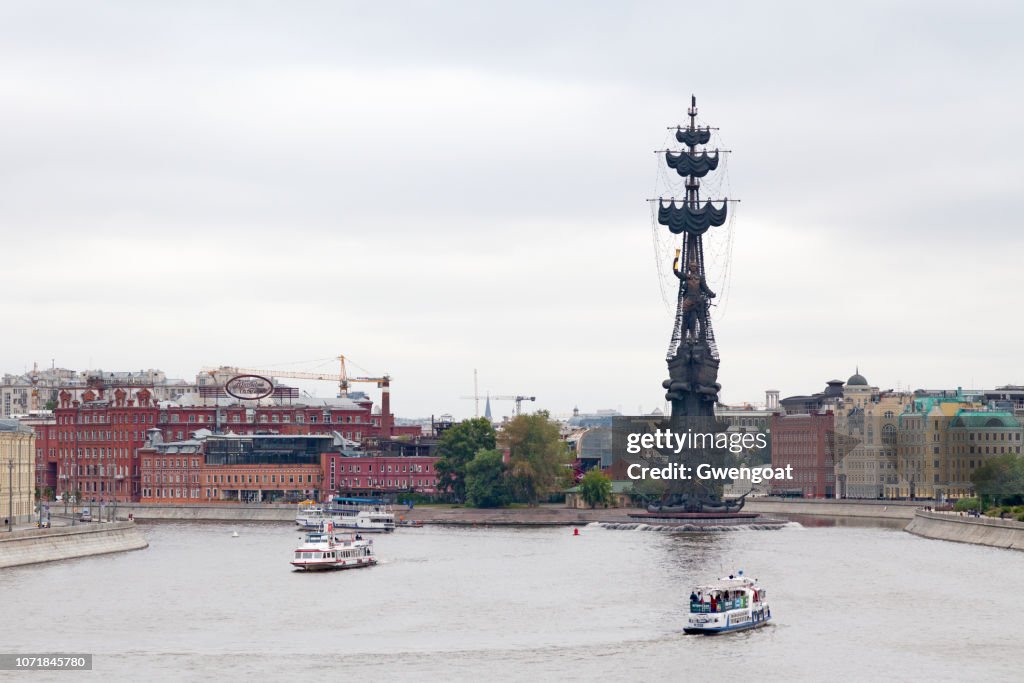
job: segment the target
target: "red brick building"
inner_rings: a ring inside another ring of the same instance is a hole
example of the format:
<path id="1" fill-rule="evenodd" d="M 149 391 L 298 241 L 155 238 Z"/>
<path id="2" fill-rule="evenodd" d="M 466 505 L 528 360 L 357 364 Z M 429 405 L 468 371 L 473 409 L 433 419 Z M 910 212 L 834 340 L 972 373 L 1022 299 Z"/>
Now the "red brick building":
<path id="1" fill-rule="evenodd" d="M 311 498 L 318 498 L 322 489 L 323 473 L 320 463 L 263 463 L 216 465 L 206 463 L 201 441 L 161 444 L 160 446 L 140 449 L 141 491 L 140 502 L 189 503 L 253 503 Z"/>
<path id="2" fill-rule="evenodd" d="M 412 491 L 432 495 L 437 489 L 437 477 L 435 466 L 438 456 L 373 456 L 351 457 L 337 453 L 325 453 L 323 457 L 324 489 L 328 494 L 343 494 L 359 496 L 406 492 Z"/>
<path id="3" fill-rule="evenodd" d="M 771 493 L 803 496 L 807 498 L 835 498 L 834 447 L 834 416 L 831 410 L 817 413 L 788 415 L 774 414 L 770 420 L 770 426 L 773 468 L 792 466 L 793 480 L 772 482 Z"/>
<path id="4" fill-rule="evenodd" d="M 292 501 L 303 499 L 323 500 L 335 495 L 376 496 L 408 492 L 433 494 L 437 488 L 436 456 L 414 456 L 347 454 L 331 449 L 333 439 L 316 435 L 222 435 L 179 442 L 159 443 L 140 449 L 141 502 L 198 503 Z"/>
<path id="5" fill-rule="evenodd" d="M 151 391 L 145 387 L 117 388 L 104 394 L 102 389 L 76 387 L 62 389 L 51 422 L 33 425 L 40 440 L 37 450 L 38 485 L 52 488 L 58 498 L 65 492 L 81 491 L 83 501 L 133 501 L 142 499 L 143 477 L 140 453 L 151 433 L 159 434 L 164 442 L 188 441 L 197 430 L 235 434 L 338 435 L 372 449 L 382 436 L 419 437 L 420 427 L 395 427 L 391 414 L 382 429 L 382 415 L 373 413 L 371 400 L 361 395 L 336 399 L 304 399 L 302 403 L 228 402 L 224 399 L 154 403 Z M 189 464 L 164 467 L 157 471 L 151 463 L 148 499 L 191 499 L 197 487 L 205 494 L 205 475 L 198 471 L 204 465 L 200 454 L 194 467 L 191 456 L 183 461 Z M 272 475 L 278 485 L 280 476 L 291 478 L 290 484 L 311 484 L 312 472 L 304 470 Z M 209 482 L 239 484 L 256 474 L 247 470 L 219 475 L 233 480 Z M 155 495 L 157 489 L 162 493 L 173 488 L 175 496 Z M 200 501 L 208 497 L 196 494 Z"/>

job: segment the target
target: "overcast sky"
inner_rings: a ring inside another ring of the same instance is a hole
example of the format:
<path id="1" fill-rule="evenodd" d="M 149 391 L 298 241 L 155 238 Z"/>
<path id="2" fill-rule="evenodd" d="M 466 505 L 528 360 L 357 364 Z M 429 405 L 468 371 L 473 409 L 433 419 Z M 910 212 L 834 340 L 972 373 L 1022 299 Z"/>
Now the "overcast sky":
<path id="1" fill-rule="evenodd" d="M 481 392 L 537 395 L 536 405 L 557 413 L 615 407 L 628 413 L 663 406 L 664 355 L 673 319 L 660 291 L 648 204 L 659 176 L 653 150 L 665 146 L 666 126 L 684 122 L 691 92 L 697 94 L 701 121 L 720 127 L 719 141 L 730 150 L 727 188 L 741 201 L 733 224 L 728 303 L 715 311 L 724 402 L 762 401 L 765 388 L 808 394 L 859 369 L 880 388 L 987 386 L 1024 381 L 1021 254 L 1024 193 L 1024 14 L 1019 3 L 433 2 L 0 2 L 0 219 L 4 308 L 0 372 L 40 365 L 121 370 L 155 367 L 188 378 L 205 364 L 308 369 L 342 352 L 370 373 L 391 373 L 397 415 L 472 414 L 473 369 L 479 370 Z"/>

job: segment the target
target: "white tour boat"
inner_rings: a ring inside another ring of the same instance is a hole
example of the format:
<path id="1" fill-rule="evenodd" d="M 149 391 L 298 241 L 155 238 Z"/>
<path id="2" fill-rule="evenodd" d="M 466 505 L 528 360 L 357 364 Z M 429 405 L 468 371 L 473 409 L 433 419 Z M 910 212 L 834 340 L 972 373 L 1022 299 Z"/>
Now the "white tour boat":
<path id="1" fill-rule="evenodd" d="M 377 563 L 372 540 L 364 540 L 358 535 L 337 535 L 331 521 L 325 521 L 319 530 L 308 532 L 304 541 L 295 551 L 291 564 L 298 569 L 307 570 L 347 569 L 371 566 Z"/>
<path id="2" fill-rule="evenodd" d="M 301 529 L 316 530 L 321 528 L 322 523 L 326 518 L 323 508 L 312 501 L 304 501 L 298 505 L 296 516 L 296 523 Z"/>
<path id="3" fill-rule="evenodd" d="M 771 611 L 766 598 L 766 591 L 740 571 L 738 575 L 720 579 L 715 583 L 694 588 L 690 596 L 690 608 L 684 632 L 690 634 L 712 634 L 743 630 L 766 625 L 771 618 Z"/>
<path id="4" fill-rule="evenodd" d="M 394 531 L 396 527 L 394 513 L 390 505 L 375 499 L 343 498 L 336 498 L 326 512 L 336 528 L 353 530 L 365 533 L 389 533 Z"/>

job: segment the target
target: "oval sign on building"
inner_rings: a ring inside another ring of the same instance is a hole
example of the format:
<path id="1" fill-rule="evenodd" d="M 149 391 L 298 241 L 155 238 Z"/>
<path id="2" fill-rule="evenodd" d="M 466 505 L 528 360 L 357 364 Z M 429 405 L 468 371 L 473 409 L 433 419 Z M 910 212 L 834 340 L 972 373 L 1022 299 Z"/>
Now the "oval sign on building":
<path id="1" fill-rule="evenodd" d="M 225 391 L 230 395 L 241 400 L 258 400 L 266 397 L 272 394 L 274 390 L 273 382 L 268 378 L 256 375 L 239 375 L 230 379 L 225 385 Z"/>

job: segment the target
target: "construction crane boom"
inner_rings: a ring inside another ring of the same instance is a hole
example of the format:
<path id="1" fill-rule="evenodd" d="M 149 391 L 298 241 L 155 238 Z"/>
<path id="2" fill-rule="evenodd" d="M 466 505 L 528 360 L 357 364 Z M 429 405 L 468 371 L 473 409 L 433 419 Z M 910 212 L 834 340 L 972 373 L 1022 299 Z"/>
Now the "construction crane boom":
<path id="1" fill-rule="evenodd" d="M 514 395 L 492 395 L 488 394 L 482 395 L 476 394 L 472 396 L 463 396 L 459 398 L 478 401 L 482 398 L 487 398 L 493 400 L 507 400 L 515 402 L 515 415 L 521 415 L 521 404 L 525 401 L 536 401 L 536 396 Z"/>
<path id="2" fill-rule="evenodd" d="M 228 371 L 238 374 L 248 374 L 295 379 L 330 381 L 337 382 L 339 387 L 338 397 L 348 397 L 349 383 L 356 382 L 362 382 L 375 383 L 378 388 L 386 388 L 390 386 L 391 377 L 387 374 L 380 377 L 349 376 L 345 364 L 345 356 L 340 355 L 335 359 L 339 361 L 340 373 L 312 372 L 245 368 L 232 366 L 212 367 L 205 367 L 201 370 L 210 374 L 218 372 Z"/>

